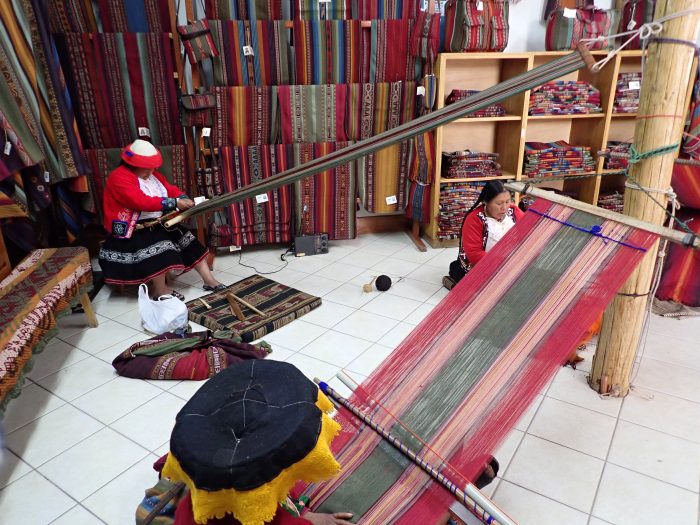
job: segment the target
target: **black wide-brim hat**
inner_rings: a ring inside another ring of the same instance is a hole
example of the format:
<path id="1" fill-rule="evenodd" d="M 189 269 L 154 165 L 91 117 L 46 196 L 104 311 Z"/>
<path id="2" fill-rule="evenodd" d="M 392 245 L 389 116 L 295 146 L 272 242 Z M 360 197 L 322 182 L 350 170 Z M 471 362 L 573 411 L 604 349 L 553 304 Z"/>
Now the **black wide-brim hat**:
<path id="1" fill-rule="evenodd" d="M 170 452 L 162 475 L 187 483 L 191 491 L 195 520 L 199 523 L 230 513 L 244 524 L 260 524 L 273 518 L 279 502 L 284 501 L 296 481 L 319 481 L 335 475 L 340 467 L 330 452 L 329 443 L 339 430 L 339 425 L 326 415 L 334 408 L 324 394 L 292 364 L 275 361 L 252 360 L 239 363 L 220 372 L 203 385 L 177 415 L 170 442 Z"/>

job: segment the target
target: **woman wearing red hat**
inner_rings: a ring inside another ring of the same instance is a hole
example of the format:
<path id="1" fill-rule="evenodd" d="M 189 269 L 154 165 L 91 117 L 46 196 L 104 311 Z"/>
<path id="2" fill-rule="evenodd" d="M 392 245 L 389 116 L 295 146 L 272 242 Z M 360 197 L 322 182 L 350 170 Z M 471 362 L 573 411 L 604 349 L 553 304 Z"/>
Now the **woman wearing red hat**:
<path id="1" fill-rule="evenodd" d="M 220 290 L 225 287 L 214 278 L 205 260 L 207 251 L 186 228 L 178 226 L 167 230 L 162 224 L 136 229 L 137 224 L 155 219 L 170 211 L 188 209 L 194 205 L 193 201 L 178 188 L 170 183 L 156 170 L 162 163 L 161 153 L 151 143 L 138 139 L 125 148 L 121 156 L 123 163 L 109 174 L 104 193 L 104 228 L 111 233 L 99 252 L 100 265 L 107 283 L 114 284 L 137 284 L 149 282 L 150 294 L 156 296 L 171 294 L 185 300 L 182 295 L 166 287 L 166 273 L 171 270 L 187 271 L 193 268 L 203 277 L 205 290 Z"/>

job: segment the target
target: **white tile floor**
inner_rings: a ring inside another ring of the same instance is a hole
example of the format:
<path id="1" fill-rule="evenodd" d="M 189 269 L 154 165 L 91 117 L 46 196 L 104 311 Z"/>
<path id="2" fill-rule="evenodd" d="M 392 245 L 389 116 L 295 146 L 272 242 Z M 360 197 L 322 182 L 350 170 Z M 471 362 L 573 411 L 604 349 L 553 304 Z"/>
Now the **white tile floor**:
<path id="1" fill-rule="evenodd" d="M 652 318 L 633 393 L 624 399 L 601 399 L 584 382 L 593 350 L 577 371 L 564 367 L 531 406 L 496 454 L 501 464 L 500 478 L 485 491 L 519 524 L 645 525 L 654 524 L 698 525 L 700 470 L 700 362 L 697 358 L 700 319 L 677 320 Z M 4 422 L 8 450 L 0 466 L 0 523 L 12 525 L 52 524 L 130 524 L 144 489 L 156 483 L 151 464 L 165 450 L 175 415 L 201 384 L 187 381 L 140 381 L 117 377 L 111 366 L 111 359 L 133 342 L 149 337 L 141 331 L 135 292 L 122 296 L 105 287 L 94 301 L 101 326 L 89 330 L 80 314 L 61 319 L 61 330 L 38 358 L 20 397 L 10 404 Z M 359 382 L 381 363 L 446 294 L 439 282 L 456 250 L 417 251 L 404 234 L 394 233 L 332 243 L 330 254 L 290 260 L 286 269 L 270 277 L 324 298 L 322 307 L 266 337 L 275 351 L 269 358 L 292 362 L 309 375 L 329 380 L 342 368 Z M 237 253 L 217 257 L 216 276 L 228 285 L 255 271 L 238 264 Z M 278 269 L 280 249 L 246 250 L 242 260 L 264 272 Z M 361 285 L 380 273 L 388 273 L 396 282 L 387 293 L 362 294 Z M 197 274 L 180 275 L 178 289 L 190 299 L 204 294 Z"/>

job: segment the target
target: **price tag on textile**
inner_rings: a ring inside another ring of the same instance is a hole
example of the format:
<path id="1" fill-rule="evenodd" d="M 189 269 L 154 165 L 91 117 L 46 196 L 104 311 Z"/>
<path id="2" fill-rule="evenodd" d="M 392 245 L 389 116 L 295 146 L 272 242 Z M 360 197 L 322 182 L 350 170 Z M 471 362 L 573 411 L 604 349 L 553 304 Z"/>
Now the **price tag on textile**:
<path id="1" fill-rule="evenodd" d="M 4 150 L 3 150 L 5 155 L 9 155 L 11 151 L 12 147 L 12 143 L 10 141 L 6 141 L 4 148 Z"/>
<path id="2" fill-rule="evenodd" d="M 208 200 L 205 196 L 198 196 L 193 199 L 195 205 L 197 205 Z"/>
<path id="3" fill-rule="evenodd" d="M 479 0 L 477 3 L 476 8 L 478 11 L 483 11 L 484 9 L 483 1 Z"/>
<path id="4" fill-rule="evenodd" d="M 252 56 L 254 55 L 254 51 L 252 47 L 245 45 L 247 46 L 243 46 L 243 50 L 244 56 Z"/>
<path id="5" fill-rule="evenodd" d="M 232 252 L 241 250 L 241 246 L 237 246 L 233 245 L 229 247 L 231 253 Z"/>
<path id="6" fill-rule="evenodd" d="M 329 3 L 332 1 L 330 0 L 318 0 L 319 3 Z"/>
<path id="7" fill-rule="evenodd" d="M 627 30 L 633 30 L 636 26 L 636 21 L 631 19 L 627 26 Z"/>
<path id="8" fill-rule="evenodd" d="M 202 137 L 209 137 L 211 134 L 211 128 L 209 127 L 204 127 L 202 130 Z"/>
<path id="9" fill-rule="evenodd" d="M 397 202 L 397 197 L 394 195 L 386 197 L 386 201 L 387 205 L 396 204 Z"/>
<path id="10" fill-rule="evenodd" d="M 567 18 L 576 18 L 576 9 L 564 8 L 563 11 L 563 16 Z"/>
<path id="11" fill-rule="evenodd" d="M 48 171 L 44 171 L 44 179 L 46 183 L 49 183 L 50 181 L 50 173 Z"/>
<path id="12" fill-rule="evenodd" d="M 269 201 L 269 199 L 267 193 L 262 194 L 258 195 L 255 197 L 258 204 L 264 203 Z"/>
<path id="13" fill-rule="evenodd" d="M 417 96 L 424 96 L 425 94 L 425 87 L 421 85 L 422 86 L 417 86 L 416 93 Z"/>
<path id="14" fill-rule="evenodd" d="M 629 84 L 629 89 L 634 90 L 639 90 L 641 87 L 640 81 L 630 81 Z"/>
<path id="15" fill-rule="evenodd" d="M 141 137 L 146 136 L 144 137 L 149 137 L 151 136 L 149 128 L 145 127 L 139 127 L 138 130 L 138 135 Z"/>

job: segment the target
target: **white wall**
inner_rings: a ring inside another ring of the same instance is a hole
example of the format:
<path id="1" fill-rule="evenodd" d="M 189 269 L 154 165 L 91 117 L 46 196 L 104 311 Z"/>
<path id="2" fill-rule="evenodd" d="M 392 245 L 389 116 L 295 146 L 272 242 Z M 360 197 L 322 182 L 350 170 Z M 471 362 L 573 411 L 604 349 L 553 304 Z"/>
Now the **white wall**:
<path id="1" fill-rule="evenodd" d="M 545 51 L 545 24 L 542 18 L 545 4 L 545 0 L 520 0 L 519 2 L 510 4 L 509 21 L 510 29 L 508 45 L 505 50 L 506 52 Z M 607 9 L 614 3 L 614 0 L 595 0 L 596 7 Z"/>

